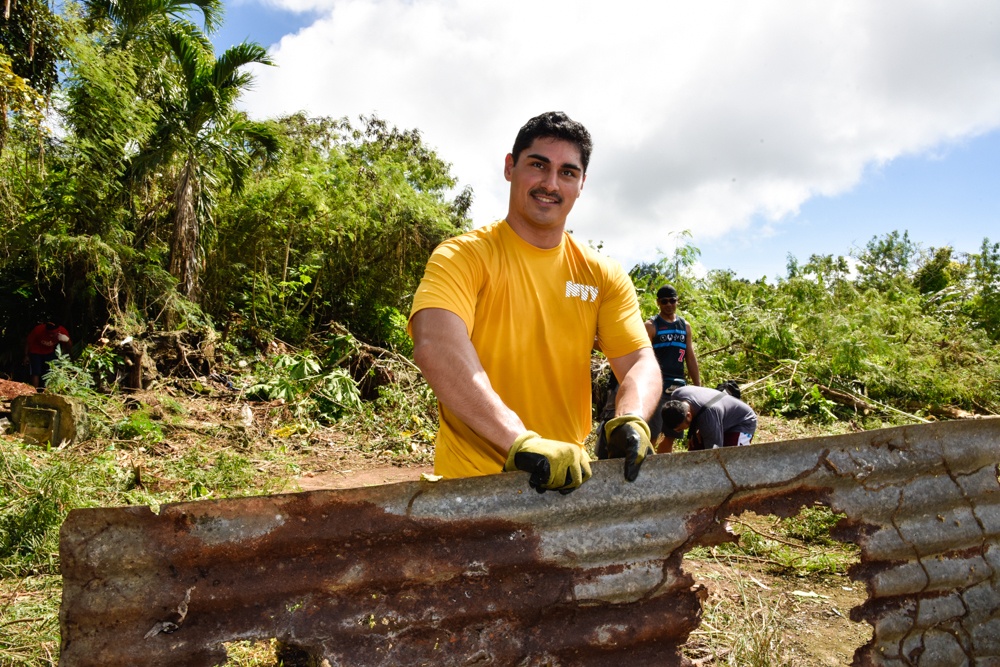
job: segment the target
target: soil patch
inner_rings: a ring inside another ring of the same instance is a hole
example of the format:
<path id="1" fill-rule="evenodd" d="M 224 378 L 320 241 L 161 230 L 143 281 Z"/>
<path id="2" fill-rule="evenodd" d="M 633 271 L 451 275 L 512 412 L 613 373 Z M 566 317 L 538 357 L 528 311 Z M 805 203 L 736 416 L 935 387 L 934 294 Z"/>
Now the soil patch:
<path id="1" fill-rule="evenodd" d="M 686 558 L 684 566 L 709 593 L 703 608 L 703 622 L 685 644 L 685 654 L 700 666 L 719 666 L 735 664 L 758 664 L 745 661 L 749 656 L 769 655 L 772 661 L 760 664 L 802 667 L 833 667 L 851 665 L 855 651 L 872 639 L 872 627 L 866 623 L 855 623 L 849 619 L 851 609 L 864 603 L 867 597 L 865 586 L 844 576 L 778 576 L 768 573 L 763 565 L 750 561 L 729 563 L 725 560 Z"/>
<path id="2" fill-rule="evenodd" d="M 371 486 L 403 482 L 418 481 L 423 473 L 432 474 L 433 470 L 432 464 L 407 467 L 392 466 L 373 468 L 362 470 L 344 469 L 329 471 L 304 473 L 296 481 L 302 491 L 310 491 L 328 489 L 339 489 Z"/>
<path id="3" fill-rule="evenodd" d="M 9 400 L 18 396 L 24 395 L 35 394 L 36 390 L 32 385 L 8 380 L 0 379 L 0 400 Z"/>

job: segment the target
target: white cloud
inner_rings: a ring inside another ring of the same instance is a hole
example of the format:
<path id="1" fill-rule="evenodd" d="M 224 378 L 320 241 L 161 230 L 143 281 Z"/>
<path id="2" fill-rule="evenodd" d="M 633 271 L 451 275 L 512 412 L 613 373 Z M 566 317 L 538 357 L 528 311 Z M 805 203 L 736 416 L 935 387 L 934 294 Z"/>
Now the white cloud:
<path id="1" fill-rule="evenodd" d="M 671 251 L 669 231 L 692 229 L 695 243 L 757 226 L 766 230 L 817 194 L 830 196 L 851 188 L 867 167 L 1000 127 L 1000 3 L 993 1 L 892 0 L 660 2 L 533 1 L 473 2 L 458 0 L 268 0 L 292 11 L 319 10 L 322 18 L 271 50 L 278 67 L 257 69 L 257 85 L 244 103 L 255 115 L 269 116 L 303 110 L 313 115 L 348 116 L 375 113 L 399 127 L 419 128 L 463 182 L 475 188 L 474 218 L 479 225 L 505 215 L 507 191 L 502 175 L 503 158 L 522 122 L 543 110 L 560 109 L 586 124 L 594 136 L 595 150 L 586 186 L 568 224 L 581 239 L 603 240 L 606 251 L 626 263 L 656 259 L 656 250 Z"/>

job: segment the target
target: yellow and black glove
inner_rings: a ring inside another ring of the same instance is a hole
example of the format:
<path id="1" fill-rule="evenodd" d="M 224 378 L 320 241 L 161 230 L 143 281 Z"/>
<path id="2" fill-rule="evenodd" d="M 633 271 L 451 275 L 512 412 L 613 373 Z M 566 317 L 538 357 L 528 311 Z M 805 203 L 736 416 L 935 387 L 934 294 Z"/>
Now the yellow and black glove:
<path id="1" fill-rule="evenodd" d="M 573 443 L 544 439 L 534 432 L 528 431 L 517 438 L 510 449 L 504 471 L 522 470 L 530 473 L 529 485 L 540 493 L 548 489 L 557 490 L 564 494 L 571 492 L 590 478 L 592 474 L 589 462 L 589 456 L 583 448 Z"/>
<path id="2" fill-rule="evenodd" d="M 642 463 L 648 455 L 655 453 L 651 440 L 649 427 L 639 415 L 627 414 L 606 421 L 600 427 L 596 449 L 598 459 L 625 458 L 624 474 L 627 481 L 632 482 L 637 478 Z"/>

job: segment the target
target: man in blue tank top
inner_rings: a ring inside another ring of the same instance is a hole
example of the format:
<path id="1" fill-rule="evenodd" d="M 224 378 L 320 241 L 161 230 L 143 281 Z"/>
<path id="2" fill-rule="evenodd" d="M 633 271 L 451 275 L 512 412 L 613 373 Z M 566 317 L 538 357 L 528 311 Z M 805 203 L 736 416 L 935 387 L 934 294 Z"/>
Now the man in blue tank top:
<path id="1" fill-rule="evenodd" d="M 659 313 L 644 323 L 661 371 L 664 391 L 657 407 L 648 423 L 651 431 L 651 439 L 659 454 L 671 451 L 673 440 L 683 435 L 662 428 L 661 409 L 673 390 L 687 384 L 686 376 L 690 377 L 690 385 L 701 386 L 699 367 L 693 344 L 691 328 L 682 317 L 677 315 L 678 293 L 672 285 L 663 285 L 657 292 L 657 302 Z M 605 420 L 613 416 L 618 383 L 613 373 L 608 384 L 609 394 L 600 418 Z M 657 445 L 661 433 L 667 438 Z"/>
<path id="2" fill-rule="evenodd" d="M 658 314 L 645 323 L 647 332 L 653 344 L 653 349 L 660 367 L 665 392 L 669 393 L 673 387 L 686 385 L 685 374 L 685 366 L 692 385 L 701 386 L 698 364 L 693 345 L 691 328 L 682 317 L 677 315 L 678 295 L 676 289 L 670 285 L 665 285 L 657 291 Z"/>
<path id="3" fill-rule="evenodd" d="M 673 440 L 679 436 L 670 429 L 664 430 L 660 412 L 663 405 L 669 398 L 674 389 L 687 385 L 686 375 L 690 377 L 691 385 L 701 386 L 699 367 L 694 348 L 690 325 L 677 313 L 679 298 L 676 289 L 671 285 L 663 285 L 657 292 L 657 304 L 660 312 L 644 324 L 653 346 L 653 350 L 660 367 L 664 391 L 657 409 L 649 423 L 654 443 L 658 442 L 661 432 L 665 437 L 664 441 L 658 445 L 658 453 L 671 452 Z"/>

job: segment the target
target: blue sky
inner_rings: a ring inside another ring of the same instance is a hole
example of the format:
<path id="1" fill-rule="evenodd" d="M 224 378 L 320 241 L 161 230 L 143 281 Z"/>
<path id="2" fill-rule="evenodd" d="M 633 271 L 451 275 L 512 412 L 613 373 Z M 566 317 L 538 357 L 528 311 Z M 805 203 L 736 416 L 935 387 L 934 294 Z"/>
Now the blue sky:
<path id="1" fill-rule="evenodd" d="M 921 155 L 899 157 L 885 165 L 866 168 L 862 181 L 846 193 L 832 197 L 817 196 L 805 202 L 797 215 L 791 215 L 775 224 L 773 234 L 763 243 L 748 248 L 742 239 L 718 239 L 702 247 L 702 262 L 710 268 L 731 268 L 744 278 L 780 277 L 785 274 L 786 259 L 789 253 L 804 263 L 811 255 L 848 255 L 852 249 L 863 248 L 871 239 L 895 231 L 908 231 L 911 239 L 926 248 L 950 246 L 961 252 L 978 252 L 985 237 L 1000 242 L 1000 131 L 993 132 Z"/>
<path id="2" fill-rule="evenodd" d="M 507 210 L 502 161 L 520 124 L 539 111 L 560 108 L 587 125 L 595 137 L 595 150 L 586 187 L 567 225 L 581 238 L 604 244 L 604 251 L 628 266 L 670 253 L 680 230 L 691 230 L 704 270 L 729 268 L 746 279 L 783 276 L 789 253 L 803 261 L 813 254 L 846 255 L 875 237 L 900 229 L 926 248 L 950 245 L 960 252 L 976 252 L 985 236 L 1000 242 L 1000 2 L 974 0 L 946 4 L 932 0 L 862 0 L 782 2 L 726 0 L 700 5 L 671 0 L 653 4 L 637 1 L 547 0 L 545 28 L 524 22 L 540 6 L 533 0 L 481 3 L 452 0 L 245 0 L 227 3 L 227 21 L 214 40 L 219 49 L 246 38 L 268 46 L 278 67 L 257 69 L 255 86 L 243 106 L 257 118 L 298 111 L 336 117 L 375 113 L 399 127 L 420 129 L 426 142 L 453 164 L 453 174 L 477 193 L 472 213 L 477 226 L 502 217 Z"/>
<path id="3" fill-rule="evenodd" d="M 226 1 L 225 21 L 220 30 L 214 35 L 212 40 L 217 51 L 222 51 L 235 44 L 245 41 L 254 41 L 266 47 L 278 42 L 285 34 L 292 34 L 315 21 L 316 12 L 294 12 L 278 7 L 250 1 L 232 2 Z"/>

